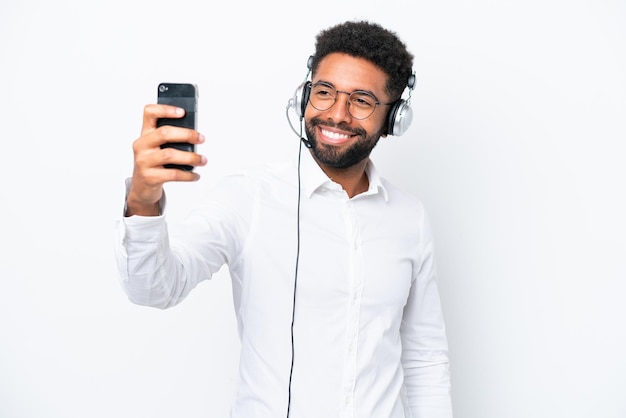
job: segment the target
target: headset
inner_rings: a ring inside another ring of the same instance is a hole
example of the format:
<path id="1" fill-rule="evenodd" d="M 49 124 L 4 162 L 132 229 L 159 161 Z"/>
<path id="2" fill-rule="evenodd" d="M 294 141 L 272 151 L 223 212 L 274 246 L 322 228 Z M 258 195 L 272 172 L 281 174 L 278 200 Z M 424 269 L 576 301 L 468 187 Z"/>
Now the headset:
<path id="1" fill-rule="evenodd" d="M 412 73 L 407 80 L 407 87 L 409 90 L 409 97 L 405 100 L 401 98 L 392 104 L 388 115 L 385 133 L 395 136 L 399 136 L 405 133 L 408 129 L 412 121 L 413 113 L 410 105 L 411 95 L 416 83 L 415 73 Z M 301 120 L 304 116 L 305 110 L 309 100 L 312 82 L 306 80 L 311 72 L 314 56 L 309 56 L 307 63 L 308 72 L 304 82 L 297 88 L 292 99 L 289 100 L 288 107 L 293 107 L 297 115 Z"/>

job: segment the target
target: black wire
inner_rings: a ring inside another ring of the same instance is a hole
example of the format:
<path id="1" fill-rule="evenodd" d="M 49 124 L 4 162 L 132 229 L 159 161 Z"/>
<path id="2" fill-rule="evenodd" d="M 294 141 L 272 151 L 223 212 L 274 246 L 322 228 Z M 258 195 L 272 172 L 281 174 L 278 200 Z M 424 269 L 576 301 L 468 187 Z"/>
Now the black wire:
<path id="1" fill-rule="evenodd" d="M 297 239 L 296 256 L 293 295 L 291 328 L 291 362 L 289 379 L 288 392 L 287 418 L 289 418 L 291 402 L 291 386 L 293 373 L 294 359 L 295 355 L 294 336 L 295 309 L 296 299 L 297 282 L 300 250 L 300 223 L 301 189 L 301 169 L 302 141 L 300 141 L 299 148 L 297 171 L 298 184 L 297 205 Z"/>

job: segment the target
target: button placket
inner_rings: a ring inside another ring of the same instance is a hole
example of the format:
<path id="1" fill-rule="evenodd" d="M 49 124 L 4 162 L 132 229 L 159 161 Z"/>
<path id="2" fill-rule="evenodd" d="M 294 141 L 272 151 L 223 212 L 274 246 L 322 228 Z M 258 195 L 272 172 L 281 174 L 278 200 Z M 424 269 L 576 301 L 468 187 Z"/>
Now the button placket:
<path id="1" fill-rule="evenodd" d="M 359 325 L 359 319 L 361 299 L 361 295 L 363 283 L 363 270 L 359 228 L 357 216 L 352 202 L 348 201 L 344 207 L 344 211 L 346 222 L 346 232 L 348 241 L 351 249 L 350 254 L 350 275 L 349 282 L 350 296 L 348 300 L 348 317 L 346 339 L 346 344 L 344 354 L 344 364 L 345 369 L 343 387 L 344 403 L 341 409 L 341 418 L 354 418 L 354 413 L 353 396 L 357 370 L 357 348 Z"/>

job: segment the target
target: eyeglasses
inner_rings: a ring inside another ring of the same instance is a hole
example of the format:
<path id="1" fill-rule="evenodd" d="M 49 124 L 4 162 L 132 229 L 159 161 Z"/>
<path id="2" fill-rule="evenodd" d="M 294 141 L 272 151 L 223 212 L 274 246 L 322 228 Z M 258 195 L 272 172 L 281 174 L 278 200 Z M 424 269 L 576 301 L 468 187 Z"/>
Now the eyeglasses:
<path id="1" fill-rule="evenodd" d="M 352 92 L 347 92 L 338 90 L 328 83 L 323 82 L 319 82 L 312 85 L 309 98 L 309 102 L 316 110 L 323 111 L 330 109 L 336 102 L 339 93 L 343 93 L 348 95 L 347 105 L 349 114 L 354 118 L 358 120 L 362 120 L 367 118 L 372 115 L 375 110 L 377 105 L 390 105 L 393 103 L 385 103 L 381 102 L 372 94 L 368 92 L 359 90 Z"/>

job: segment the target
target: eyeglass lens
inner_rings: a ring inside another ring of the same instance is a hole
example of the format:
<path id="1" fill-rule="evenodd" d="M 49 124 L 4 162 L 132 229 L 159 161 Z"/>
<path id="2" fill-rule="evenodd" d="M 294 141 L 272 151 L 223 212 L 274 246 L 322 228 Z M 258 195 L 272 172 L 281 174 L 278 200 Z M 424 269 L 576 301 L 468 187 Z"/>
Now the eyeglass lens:
<path id="1" fill-rule="evenodd" d="M 333 86 L 326 83 L 317 83 L 312 86 L 309 101 L 314 108 L 320 111 L 324 111 L 329 109 L 337 102 L 338 93 L 343 93 L 348 94 L 348 112 L 356 119 L 364 119 L 370 116 L 374 111 L 378 103 L 375 97 L 369 93 L 361 91 L 355 91 L 351 93 L 336 90 Z"/>

